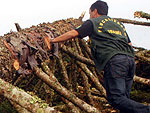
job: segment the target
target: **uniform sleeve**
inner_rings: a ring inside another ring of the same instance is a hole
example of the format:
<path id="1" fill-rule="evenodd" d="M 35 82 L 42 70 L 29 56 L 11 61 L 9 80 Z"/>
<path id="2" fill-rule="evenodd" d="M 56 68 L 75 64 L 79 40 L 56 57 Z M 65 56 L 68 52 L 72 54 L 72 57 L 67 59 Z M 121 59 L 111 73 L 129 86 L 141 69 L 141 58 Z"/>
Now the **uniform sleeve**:
<path id="1" fill-rule="evenodd" d="M 89 20 L 86 21 L 79 27 L 75 29 L 79 34 L 79 38 L 83 38 L 87 36 L 90 36 L 92 34 L 93 30 L 93 25 L 91 21 Z"/>

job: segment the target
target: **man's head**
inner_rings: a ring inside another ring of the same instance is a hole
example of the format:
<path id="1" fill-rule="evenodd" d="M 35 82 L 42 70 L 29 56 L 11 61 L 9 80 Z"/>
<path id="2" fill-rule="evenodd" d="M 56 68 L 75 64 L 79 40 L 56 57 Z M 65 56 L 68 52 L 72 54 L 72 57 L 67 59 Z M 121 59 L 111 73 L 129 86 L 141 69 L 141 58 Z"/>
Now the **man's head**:
<path id="1" fill-rule="evenodd" d="M 108 6 L 106 2 L 99 0 L 97 1 L 91 5 L 89 12 L 90 16 L 90 18 L 95 18 L 100 16 L 101 15 L 107 15 L 108 13 Z"/>

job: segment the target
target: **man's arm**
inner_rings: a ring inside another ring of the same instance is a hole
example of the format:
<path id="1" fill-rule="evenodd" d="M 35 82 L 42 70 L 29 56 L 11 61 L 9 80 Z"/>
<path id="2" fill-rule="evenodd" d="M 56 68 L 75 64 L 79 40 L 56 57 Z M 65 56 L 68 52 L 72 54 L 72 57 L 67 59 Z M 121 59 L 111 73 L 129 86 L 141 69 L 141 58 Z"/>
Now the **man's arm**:
<path id="1" fill-rule="evenodd" d="M 52 40 L 51 39 L 51 43 L 56 43 L 61 42 L 74 38 L 78 36 L 79 34 L 76 30 L 73 30 L 69 31 L 65 33 L 64 34 L 57 37 Z"/>
<path id="2" fill-rule="evenodd" d="M 87 36 L 90 36 L 92 34 L 93 30 L 93 25 L 91 21 L 89 20 L 86 21 L 82 24 L 83 25 L 75 29 L 65 33 L 66 34 L 61 35 L 57 37 L 52 40 L 51 39 L 51 43 L 53 43 L 62 42 L 76 37 L 83 38 Z"/>

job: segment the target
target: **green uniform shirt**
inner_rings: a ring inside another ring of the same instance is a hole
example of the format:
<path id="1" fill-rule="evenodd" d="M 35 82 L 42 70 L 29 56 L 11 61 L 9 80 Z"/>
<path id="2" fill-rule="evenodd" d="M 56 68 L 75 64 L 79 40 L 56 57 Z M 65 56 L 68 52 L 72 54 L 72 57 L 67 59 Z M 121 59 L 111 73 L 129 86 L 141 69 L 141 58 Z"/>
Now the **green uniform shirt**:
<path id="1" fill-rule="evenodd" d="M 117 54 L 125 54 L 134 57 L 134 51 L 132 47 L 128 44 L 128 37 L 125 29 L 123 25 L 118 21 L 107 16 L 103 15 L 97 18 L 90 19 L 90 20 L 93 24 L 93 28 L 94 28 L 92 35 L 90 36 L 91 42 L 91 47 L 92 53 L 94 57 L 94 59 L 96 66 L 100 72 L 102 70 L 108 61 L 111 57 Z"/>

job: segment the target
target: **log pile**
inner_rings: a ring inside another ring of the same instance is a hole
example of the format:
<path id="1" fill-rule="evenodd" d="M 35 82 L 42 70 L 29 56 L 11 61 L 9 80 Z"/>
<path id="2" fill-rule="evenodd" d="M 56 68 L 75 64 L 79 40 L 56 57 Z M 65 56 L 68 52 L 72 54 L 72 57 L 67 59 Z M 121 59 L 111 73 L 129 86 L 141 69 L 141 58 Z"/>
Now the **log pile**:
<path id="1" fill-rule="evenodd" d="M 93 113 L 117 113 L 118 111 L 111 107 L 108 103 L 106 99 L 106 94 L 105 90 L 103 86 L 103 72 L 99 73 L 95 67 L 89 46 L 86 40 L 76 38 L 59 44 L 51 45 L 55 48 L 59 48 L 59 50 L 50 51 L 50 47 L 49 42 L 48 35 L 53 38 L 54 38 L 68 31 L 77 27 L 83 23 L 82 21 L 83 15 L 77 19 L 72 18 L 56 21 L 52 23 L 45 23 L 30 27 L 22 30 L 18 23 L 15 24 L 18 32 L 11 32 L 5 35 L 0 37 L 0 95 L 2 95 L 0 99 L 0 113 L 4 102 L 9 101 L 16 111 L 20 113 L 33 113 L 37 112 L 42 113 L 56 112 L 71 113 L 80 113 L 84 112 Z M 146 89 L 150 87 L 150 74 L 149 76 L 150 61 L 149 57 L 150 55 L 150 51 L 140 48 L 135 48 L 136 52 L 136 56 L 135 57 L 137 65 L 137 70 L 135 78 L 134 77 L 135 82 L 132 94 L 132 98 L 137 100 L 143 103 L 144 102 L 149 103 L 150 101 L 149 97 L 144 97 L 143 101 L 138 100 L 136 95 L 140 91 L 147 95 L 150 91 Z"/>

